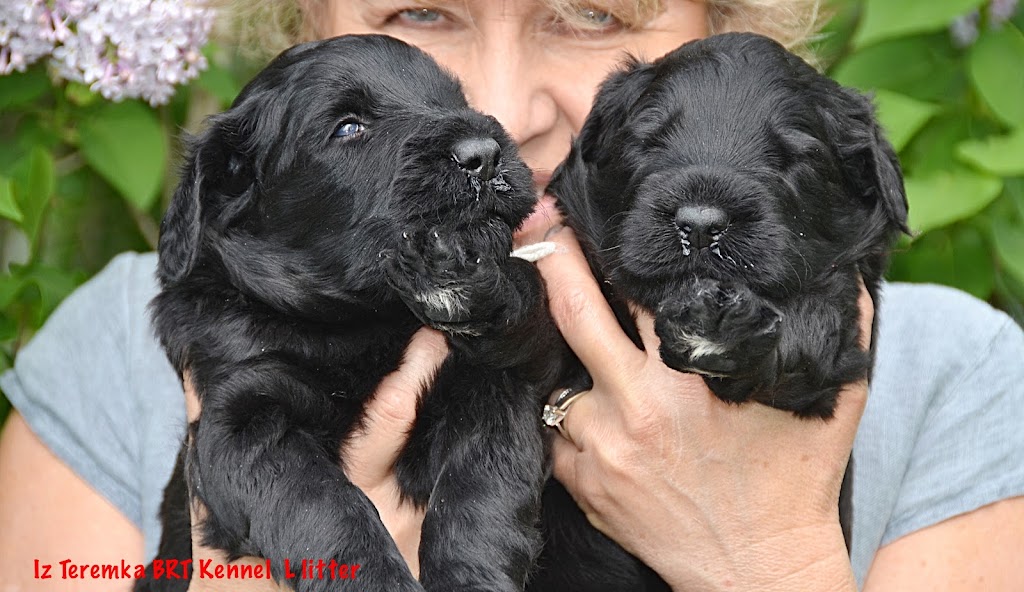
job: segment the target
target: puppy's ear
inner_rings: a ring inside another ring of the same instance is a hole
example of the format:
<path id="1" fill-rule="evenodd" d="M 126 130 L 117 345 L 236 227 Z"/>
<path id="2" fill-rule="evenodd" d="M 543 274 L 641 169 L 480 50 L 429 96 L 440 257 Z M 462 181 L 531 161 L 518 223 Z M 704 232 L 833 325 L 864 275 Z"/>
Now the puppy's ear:
<path id="1" fill-rule="evenodd" d="M 896 152 L 886 138 L 877 121 L 871 99 L 857 92 L 835 85 L 826 96 L 823 107 L 819 109 L 828 134 L 836 148 L 846 181 L 854 187 L 860 197 L 882 209 L 887 219 L 892 226 L 908 234 L 908 207 L 901 168 Z"/>
<path id="2" fill-rule="evenodd" d="M 235 200 L 252 191 L 254 182 L 252 167 L 239 148 L 238 127 L 228 120 L 215 121 L 206 132 L 191 141 L 181 175 L 181 180 L 161 223 L 158 248 L 159 254 L 158 273 L 163 282 L 179 281 L 191 271 L 201 250 L 207 219 L 210 215 L 217 216 L 223 212 L 203 212 L 208 208 L 222 211 L 225 198 Z"/>
<path id="3" fill-rule="evenodd" d="M 623 131 L 623 126 L 631 109 L 654 77 L 653 66 L 631 58 L 621 70 L 612 74 L 604 81 L 599 89 L 592 108 L 578 136 L 578 142 L 583 160 L 593 162 L 603 157 L 614 157 L 613 146 Z"/>

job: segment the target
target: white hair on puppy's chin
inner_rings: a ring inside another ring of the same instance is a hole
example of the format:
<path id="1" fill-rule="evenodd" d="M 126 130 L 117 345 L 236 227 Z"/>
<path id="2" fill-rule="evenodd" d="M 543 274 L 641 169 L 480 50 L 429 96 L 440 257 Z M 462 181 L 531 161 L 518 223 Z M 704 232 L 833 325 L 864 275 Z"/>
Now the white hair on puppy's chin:
<path id="1" fill-rule="evenodd" d="M 415 300 L 423 305 L 427 308 L 434 311 L 443 311 L 450 317 L 455 317 L 465 312 L 465 295 L 463 290 L 458 287 L 452 287 L 450 288 L 441 288 L 420 294 L 415 296 Z"/>

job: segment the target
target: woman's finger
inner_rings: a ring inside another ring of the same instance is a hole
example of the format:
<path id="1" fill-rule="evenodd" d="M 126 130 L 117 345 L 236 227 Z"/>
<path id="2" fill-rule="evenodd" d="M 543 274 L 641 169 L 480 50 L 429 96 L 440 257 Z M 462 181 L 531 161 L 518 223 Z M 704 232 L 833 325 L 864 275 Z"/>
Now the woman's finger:
<path id="1" fill-rule="evenodd" d="M 347 441 L 343 455 L 346 473 L 351 481 L 365 490 L 390 477 L 393 471 L 393 466 L 406 442 L 408 433 L 414 423 L 419 397 L 433 380 L 434 376 L 447 355 L 447 346 L 443 335 L 434 330 L 425 328 L 416 333 L 408 345 L 398 370 L 385 377 L 377 389 L 365 412 L 364 428 Z"/>
<path id="2" fill-rule="evenodd" d="M 596 420 L 600 416 L 596 408 L 601 405 L 601 395 L 590 391 L 584 391 L 577 394 L 565 411 L 565 415 L 560 423 L 562 430 L 554 429 L 560 440 L 570 444 L 575 450 L 587 450 L 593 448 L 593 437 L 598 428 Z"/>
<path id="3" fill-rule="evenodd" d="M 640 337 L 645 349 L 648 353 L 649 357 L 660 360 L 659 348 L 660 346 L 660 340 L 655 331 L 655 321 L 654 316 L 635 306 L 632 307 L 633 315 L 637 328 Z"/>
<path id="4" fill-rule="evenodd" d="M 636 367 L 643 363 L 644 356 L 624 333 L 594 278 L 572 231 L 566 227 L 548 235 L 546 239 L 557 244 L 556 252 L 539 260 L 537 264 L 546 284 L 551 313 L 559 329 L 571 348 L 590 372 L 595 381 L 620 385 L 628 378 L 623 370 L 632 364 Z"/>
<path id="5" fill-rule="evenodd" d="M 585 512 L 590 516 L 586 491 L 592 491 L 596 479 L 600 479 L 600 475 L 588 474 L 586 467 L 594 467 L 587 459 L 588 454 L 602 456 L 609 448 L 610 440 L 622 435 L 612 433 L 607 423 L 599 420 L 614 412 L 603 407 L 606 402 L 599 392 L 588 392 L 583 393 L 568 409 L 562 423 L 564 433 L 556 431 L 552 436 L 552 468 L 555 478 L 562 483 Z"/>
<path id="6" fill-rule="evenodd" d="M 186 400 L 186 410 L 187 420 L 190 424 L 199 418 L 201 409 L 199 400 L 193 384 L 191 380 L 191 376 L 189 371 L 185 370 L 182 377 L 183 381 L 184 392 Z"/>
<path id="7" fill-rule="evenodd" d="M 867 350 L 870 348 L 874 313 L 874 304 L 862 278 L 858 277 L 858 281 L 860 288 L 860 293 L 858 301 L 858 306 L 860 313 L 859 323 L 860 329 L 860 344 L 863 350 Z"/>

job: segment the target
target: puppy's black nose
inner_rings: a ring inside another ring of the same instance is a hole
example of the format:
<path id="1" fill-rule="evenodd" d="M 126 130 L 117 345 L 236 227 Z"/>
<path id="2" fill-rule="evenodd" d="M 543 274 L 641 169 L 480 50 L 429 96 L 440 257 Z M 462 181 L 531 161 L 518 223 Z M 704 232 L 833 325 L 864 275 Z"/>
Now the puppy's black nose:
<path id="1" fill-rule="evenodd" d="M 699 249 L 706 247 L 717 241 L 728 224 L 728 217 L 724 211 L 715 207 L 686 205 L 679 208 L 675 216 L 675 223 L 680 232 L 682 237 L 692 248 Z"/>
<path id="2" fill-rule="evenodd" d="M 500 154 L 500 147 L 495 139 L 487 137 L 478 137 L 458 141 L 453 148 L 452 156 L 461 168 L 471 175 L 478 177 L 482 181 L 488 181 L 494 178 Z"/>

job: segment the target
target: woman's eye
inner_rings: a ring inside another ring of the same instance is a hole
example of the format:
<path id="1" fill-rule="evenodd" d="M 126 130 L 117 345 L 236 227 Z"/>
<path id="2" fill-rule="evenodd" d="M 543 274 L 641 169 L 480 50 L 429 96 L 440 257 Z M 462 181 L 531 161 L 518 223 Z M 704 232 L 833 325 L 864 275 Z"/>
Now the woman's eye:
<path id="1" fill-rule="evenodd" d="M 350 138 L 358 135 L 364 131 L 366 127 L 363 123 L 352 120 L 345 120 L 338 124 L 332 135 L 335 138 Z"/>
<path id="2" fill-rule="evenodd" d="M 442 18 L 442 14 L 438 11 L 426 8 L 416 8 L 403 10 L 397 13 L 397 17 L 415 24 L 428 24 L 437 22 Z"/>
<path id="3" fill-rule="evenodd" d="M 555 22 L 556 29 L 575 36 L 610 33 L 623 28 L 623 22 L 610 11 L 594 7 L 582 7 L 558 15 Z"/>
<path id="4" fill-rule="evenodd" d="M 586 8 L 579 11 L 580 16 L 583 21 L 589 23 L 598 28 L 605 28 L 616 24 L 617 20 L 610 12 L 591 8 Z"/>

